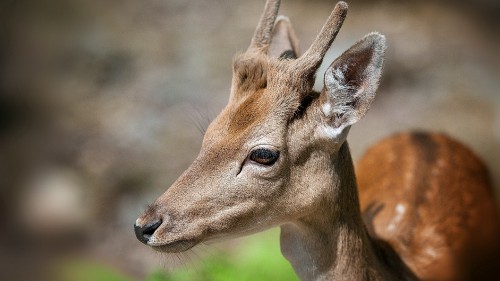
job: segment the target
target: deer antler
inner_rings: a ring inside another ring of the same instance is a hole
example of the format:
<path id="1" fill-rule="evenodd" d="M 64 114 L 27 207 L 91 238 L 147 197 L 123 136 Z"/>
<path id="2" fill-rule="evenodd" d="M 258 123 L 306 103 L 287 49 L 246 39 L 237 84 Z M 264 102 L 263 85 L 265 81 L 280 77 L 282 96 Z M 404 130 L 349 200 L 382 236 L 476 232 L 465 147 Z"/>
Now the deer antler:
<path id="1" fill-rule="evenodd" d="M 342 25 L 347 14 L 348 6 L 346 2 L 341 1 L 336 4 L 334 9 L 325 23 L 320 32 L 308 50 L 297 60 L 296 67 L 307 77 L 313 77 L 315 72 L 322 63 L 324 56 L 336 37 Z"/>
<path id="2" fill-rule="evenodd" d="M 255 52 L 265 52 L 271 43 L 273 26 L 277 17 L 278 12 L 280 4 L 280 0 L 267 0 L 265 7 L 258 24 L 247 52 L 257 51 Z"/>
<path id="3" fill-rule="evenodd" d="M 324 56 L 336 37 L 343 23 L 347 13 L 348 7 L 347 3 L 340 1 L 337 4 L 316 38 L 310 47 L 302 56 L 295 60 L 291 61 L 284 61 L 280 63 L 288 70 L 289 75 L 296 77 L 295 83 L 299 83 L 303 93 L 307 93 L 313 85 L 315 73 L 321 64 Z M 251 43 L 246 53 L 252 57 L 256 54 L 266 54 L 271 43 L 274 24 L 277 18 L 279 8 L 280 4 L 280 0 L 267 0 L 265 7 L 253 36 Z M 257 84 L 253 81 L 253 85 Z"/>
<path id="4" fill-rule="evenodd" d="M 325 23 L 320 32 L 308 50 L 304 54 L 300 59 L 302 62 L 302 67 L 306 68 L 310 71 L 315 71 L 320 65 L 322 61 L 325 54 L 333 42 L 337 35 L 342 25 L 347 14 L 348 7 L 348 3 L 342 1 L 337 3 L 334 9 Z"/>

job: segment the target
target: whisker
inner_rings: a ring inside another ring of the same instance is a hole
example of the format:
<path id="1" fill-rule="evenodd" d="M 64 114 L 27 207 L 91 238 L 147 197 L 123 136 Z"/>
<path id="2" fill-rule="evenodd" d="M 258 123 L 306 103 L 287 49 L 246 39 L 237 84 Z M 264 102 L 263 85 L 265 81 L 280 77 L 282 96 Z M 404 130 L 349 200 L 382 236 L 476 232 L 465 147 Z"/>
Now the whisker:
<path id="1" fill-rule="evenodd" d="M 203 255 L 206 255 L 207 257 L 216 258 L 217 256 L 217 250 L 214 250 L 210 245 L 206 245 L 208 244 L 202 242 L 195 248 L 198 250 L 203 252 Z"/>
<path id="2" fill-rule="evenodd" d="M 177 259 L 177 266 L 175 267 L 182 267 L 184 264 L 184 262 L 179 253 L 176 253 L 172 255 Z"/>
<path id="3" fill-rule="evenodd" d="M 197 262 L 196 262 L 197 264 L 202 263 L 204 264 L 205 262 L 203 257 L 198 253 L 197 254 L 196 248 L 192 248 L 190 253 L 195 256 L 195 258 Z"/>
<path id="4" fill-rule="evenodd" d="M 189 260 L 190 269 L 191 269 L 198 273 L 202 271 L 202 269 L 200 266 L 200 261 L 203 261 L 199 257 L 198 258 L 193 250 L 188 250 L 190 251 L 186 252 L 186 256 Z M 193 255 L 194 253 L 195 257 L 193 259 Z"/>
<path id="5" fill-rule="evenodd" d="M 173 269 L 171 260 L 170 256 L 163 253 L 157 253 L 158 260 L 161 268 L 162 268 L 167 272 L 172 270 Z"/>
<path id="6" fill-rule="evenodd" d="M 175 254 L 171 253 L 158 253 L 160 258 L 161 258 L 160 263 L 162 267 L 163 268 L 168 271 L 173 271 L 183 266 L 184 262 L 180 255 L 176 253 Z"/>
<path id="7" fill-rule="evenodd" d="M 188 113 L 188 117 L 194 124 L 197 129 L 201 134 L 203 136 L 205 134 L 205 130 L 206 130 L 202 125 L 199 120 L 199 117 L 194 116 L 192 113 Z"/>
<path id="8" fill-rule="evenodd" d="M 214 118 L 214 115 L 212 110 L 206 108 L 202 108 L 198 106 L 193 105 L 191 109 L 192 110 L 187 110 L 187 114 L 189 119 L 193 122 L 195 126 L 202 135 L 202 137 L 205 133 L 207 128 Z"/>

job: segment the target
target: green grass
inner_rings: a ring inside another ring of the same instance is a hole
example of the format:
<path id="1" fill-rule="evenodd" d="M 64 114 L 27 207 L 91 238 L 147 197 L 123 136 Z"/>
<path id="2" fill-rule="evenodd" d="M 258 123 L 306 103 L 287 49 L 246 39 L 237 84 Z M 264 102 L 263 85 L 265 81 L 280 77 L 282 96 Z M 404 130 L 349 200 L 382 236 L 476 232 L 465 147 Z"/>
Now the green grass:
<path id="1" fill-rule="evenodd" d="M 55 274 L 55 280 L 62 281 L 132 281 L 135 280 L 120 273 L 116 270 L 106 266 L 90 261 L 75 260 L 65 263 L 58 268 Z"/>
<path id="2" fill-rule="evenodd" d="M 151 273 L 145 280 L 148 281 L 219 281 L 282 280 L 292 281 L 298 280 L 289 264 L 282 256 L 279 249 L 279 241 L 277 229 L 269 231 L 241 239 L 241 247 L 234 251 L 228 252 L 218 252 L 200 261 L 194 265 L 168 272 L 160 268 Z M 133 279 L 120 273 L 115 269 L 98 264 L 86 261 L 66 264 L 58 275 L 63 277 L 61 280 L 82 281 L 131 281 Z"/>

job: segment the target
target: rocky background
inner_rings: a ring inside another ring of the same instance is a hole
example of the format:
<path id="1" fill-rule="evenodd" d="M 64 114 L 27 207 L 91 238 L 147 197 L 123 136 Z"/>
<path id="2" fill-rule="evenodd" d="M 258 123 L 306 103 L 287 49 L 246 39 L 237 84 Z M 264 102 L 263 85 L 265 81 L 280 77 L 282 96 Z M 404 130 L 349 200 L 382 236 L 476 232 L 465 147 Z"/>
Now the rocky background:
<path id="1" fill-rule="evenodd" d="M 198 153 L 204 129 L 227 102 L 231 77 L 231 61 L 233 54 L 246 49 L 265 1 L 193 0 L 42 0 L 4 0 L 0 5 L 0 166 L 0 280 L 40 280 L 44 270 L 62 257 L 81 256 L 107 264 L 140 279 L 148 272 L 162 263 L 161 258 L 135 240 L 132 225 L 144 206 L 163 192 L 190 163 Z M 349 139 L 355 160 L 375 141 L 395 132 L 415 129 L 445 132 L 467 144 L 483 158 L 490 168 L 497 195 L 500 190 L 500 2 L 494 0 L 466 1 L 425 0 L 421 1 L 353 1 L 347 20 L 328 56 L 327 63 L 368 32 L 379 31 L 387 36 L 389 46 L 386 57 L 386 66 L 377 99 L 367 117 L 351 130 Z M 281 12 L 291 18 L 305 51 L 335 5 L 335 1 L 283 0 Z"/>

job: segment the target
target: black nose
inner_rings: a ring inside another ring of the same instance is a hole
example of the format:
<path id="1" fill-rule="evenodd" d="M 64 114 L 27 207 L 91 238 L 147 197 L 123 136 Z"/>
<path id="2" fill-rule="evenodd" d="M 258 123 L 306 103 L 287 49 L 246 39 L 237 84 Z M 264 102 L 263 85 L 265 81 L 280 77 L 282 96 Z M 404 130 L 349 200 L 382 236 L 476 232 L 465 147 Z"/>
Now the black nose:
<path id="1" fill-rule="evenodd" d="M 145 244 L 147 244 L 149 240 L 157 228 L 161 225 L 162 221 L 160 220 L 156 220 L 156 221 L 146 224 L 143 226 L 139 226 L 136 224 L 134 224 L 134 229 L 136 236 L 138 240 Z"/>

